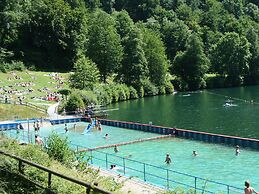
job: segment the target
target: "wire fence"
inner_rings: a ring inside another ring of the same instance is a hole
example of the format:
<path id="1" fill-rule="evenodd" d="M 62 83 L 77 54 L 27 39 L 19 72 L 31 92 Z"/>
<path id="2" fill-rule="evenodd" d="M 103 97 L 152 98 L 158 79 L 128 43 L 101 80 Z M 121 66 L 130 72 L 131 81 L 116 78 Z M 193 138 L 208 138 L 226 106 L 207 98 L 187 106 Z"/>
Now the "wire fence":
<path id="1" fill-rule="evenodd" d="M 118 156 L 114 154 L 103 151 L 97 150 L 93 150 L 89 148 L 76 144 L 70 142 L 70 147 L 76 152 L 81 149 L 88 149 L 89 151 L 83 153 L 83 159 L 91 164 L 102 168 L 108 170 L 131 177 L 134 177 L 142 181 L 150 183 L 168 189 L 174 189 L 178 187 L 188 190 L 193 193 L 221 193 L 232 194 L 243 193 L 243 189 L 234 186 L 219 182 L 203 178 L 189 174 L 151 164 L 146 163 L 131 159 L 132 158 Z M 4 133 L 2 130 L 2 134 L 15 139 L 21 142 L 31 143 L 35 144 L 34 134 L 23 130 L 21 130 L 18 135 L 15 131 Z M 44 145 L 47 149 L 47 146 L 48 137 L 43 137 L 44 141 Z M 110 168 L 115 166 L 115 168 Z"/>

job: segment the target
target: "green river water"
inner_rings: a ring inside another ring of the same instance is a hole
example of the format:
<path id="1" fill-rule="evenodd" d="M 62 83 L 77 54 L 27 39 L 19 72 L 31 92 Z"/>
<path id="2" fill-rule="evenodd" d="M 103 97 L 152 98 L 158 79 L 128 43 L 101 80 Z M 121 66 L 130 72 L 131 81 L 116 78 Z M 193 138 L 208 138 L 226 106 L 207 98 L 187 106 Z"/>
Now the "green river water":
<path id="1" fill-rule="evenodd" d="M 191 92 L 179 93 L 172 95 L 158 96 L 122 102 L 110 105 L 109 108 L 119 108 L 119 110 L 109 112 L 109 118 L 118 120 L 145 123 L 149 123 L 150 121 L 155 125 L 174 127 L 214 133 L 246 137 L 259 139 L 259 86 L 250 86 L 246 87 L 242 87 L 222 89 L 205 90 L 197 92 Z"/>

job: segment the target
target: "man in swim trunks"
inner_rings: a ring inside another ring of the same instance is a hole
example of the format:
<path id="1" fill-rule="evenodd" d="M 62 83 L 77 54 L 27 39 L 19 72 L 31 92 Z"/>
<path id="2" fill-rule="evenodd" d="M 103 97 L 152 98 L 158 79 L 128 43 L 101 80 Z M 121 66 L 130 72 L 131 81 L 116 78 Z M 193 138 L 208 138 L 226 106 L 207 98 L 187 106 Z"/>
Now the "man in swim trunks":
<path id="1" fill-rule="evenodd" d="M 249 181 L 245 181 L 245 190 L 244 188 L 245 194 L 250 194 L 254 193 L 259 194 L 256 190 L 255 192 L 255 189 L 251 187 L 250 188 L 250 184 Z"/>

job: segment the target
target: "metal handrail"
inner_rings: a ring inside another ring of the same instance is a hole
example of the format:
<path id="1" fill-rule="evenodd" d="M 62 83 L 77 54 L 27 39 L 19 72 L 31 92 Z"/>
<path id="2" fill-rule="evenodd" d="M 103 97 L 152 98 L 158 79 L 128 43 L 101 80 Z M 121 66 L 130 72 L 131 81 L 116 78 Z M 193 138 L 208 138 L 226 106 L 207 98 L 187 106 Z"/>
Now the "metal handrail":
<path id="1" fill-rule="evenodd" d="M 87 194 L 91 192 L 91 190 L 96 191 L 94 192 L 99 192 L 103 194 L 113 194 L 98 187 L 93 186 L 88 183 L 74 178 L 60 173 L 52 170 L 41 165 L 35 163 L 31 161 L 24 159 L 12 154 L 4 152 L 5 151 L 0 150 L 0 154 L 10 157 L 19 161 L 18 166 L 19 164 L 19 172 L 22 173 L 22 172 L 21 168 L 23 163 L 24 163 L 42 170 L 46 172 L 48 172 L 48 188 L 51 188 L 51 175 L 53 175 L 57 176 L 61 178 L 77 184 L 82 186 L 86 187 L 86 192 Z"/>
<path id="2" fill-rule="evenodd" d="M 146 172 L 145 170 L 141 171 L 141 170 L 130 167 L 124 166 L 118 164 L 118 166 L 125 168 L 123 169 L 128 169 L 141 173 L 143 173 L 144 177 L 147 175 L 151 175 L 161 179 L 163 180 L 167 180 L 169 182 L 173 182 L 193 188 L 196 190 L 201 190 L 210 193 L 215 193 L 210 191 L 197 187 L 196 183 L 198 180 L 205 181 L 208 183 L 212 183 L 218 185 L 224 186 L 227 188 L 227 192 L 228 194 L 232 187 L 232 189 L 235 189 L 239 191 L 243 191 L 243 189 L 223 183 L 212 180 L 210 180 L 200 177 L 181 172 L 161 167 L 151 164 L 146 163 L 131 159 L 115 155 L 116 154 L 108 153 L 103 151 L 97 150 L 92 150 L 91 148 L 87 148 L 84 146 L 72 143 L 71 141 L 69 145 L 76 146 L 77 151 L 79 147 L 81 147 L 89 150 L 91 157 L 91 164 L 93 164 L 93 158 L 98 160 L 103 161 L 107 164 L 111 162 L 107 158 L 107 156 L 111 156 L 127 161 L 135 162 L 142 165 L 149 166 L 162 170 L 173 173 L 181 175 L 192 178 L 195 180 L 195 186 L 187 185 L 189 184 L 179 182 L 171 179 L 169 177 L 165 178 L 164 177 L 160 177 L 151 173 Z M 103 159 L 93 156 L 93 152 L 100 153 L 106 156 Z M 48 138 L 49 137 L 44 137 L 45 141 L 46 142 Z M 108 169 L 108 167 L 106 164 L 106 168 Z M 144 181 L 146 181 L 145 178 Z M 167 187 L 168 189 L 170 188 L 168 187 Z"/>

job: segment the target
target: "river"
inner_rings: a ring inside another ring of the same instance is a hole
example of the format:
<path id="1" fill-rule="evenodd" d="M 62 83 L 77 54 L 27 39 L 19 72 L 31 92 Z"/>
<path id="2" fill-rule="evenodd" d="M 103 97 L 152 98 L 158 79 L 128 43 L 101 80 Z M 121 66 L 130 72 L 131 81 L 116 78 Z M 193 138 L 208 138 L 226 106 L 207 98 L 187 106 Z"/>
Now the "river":
<path id="1" fill-rule="evenodd" d="M 220 89 L 206 90 L 195 92 L 188 92 L 169 95 L 150 97 L 134 100 L 116 103 L 109 106 L 109 108 L 119 108 L 119 110 L 109 112 L 109 118 L 118 120 L 145 123 L 151 122 L 155 125 L 157 125 L 187 129 L 221 134 L 239 136 L 259 139 L 259 86 L 248 86 L 244 87 L 228 88 Z"/>

